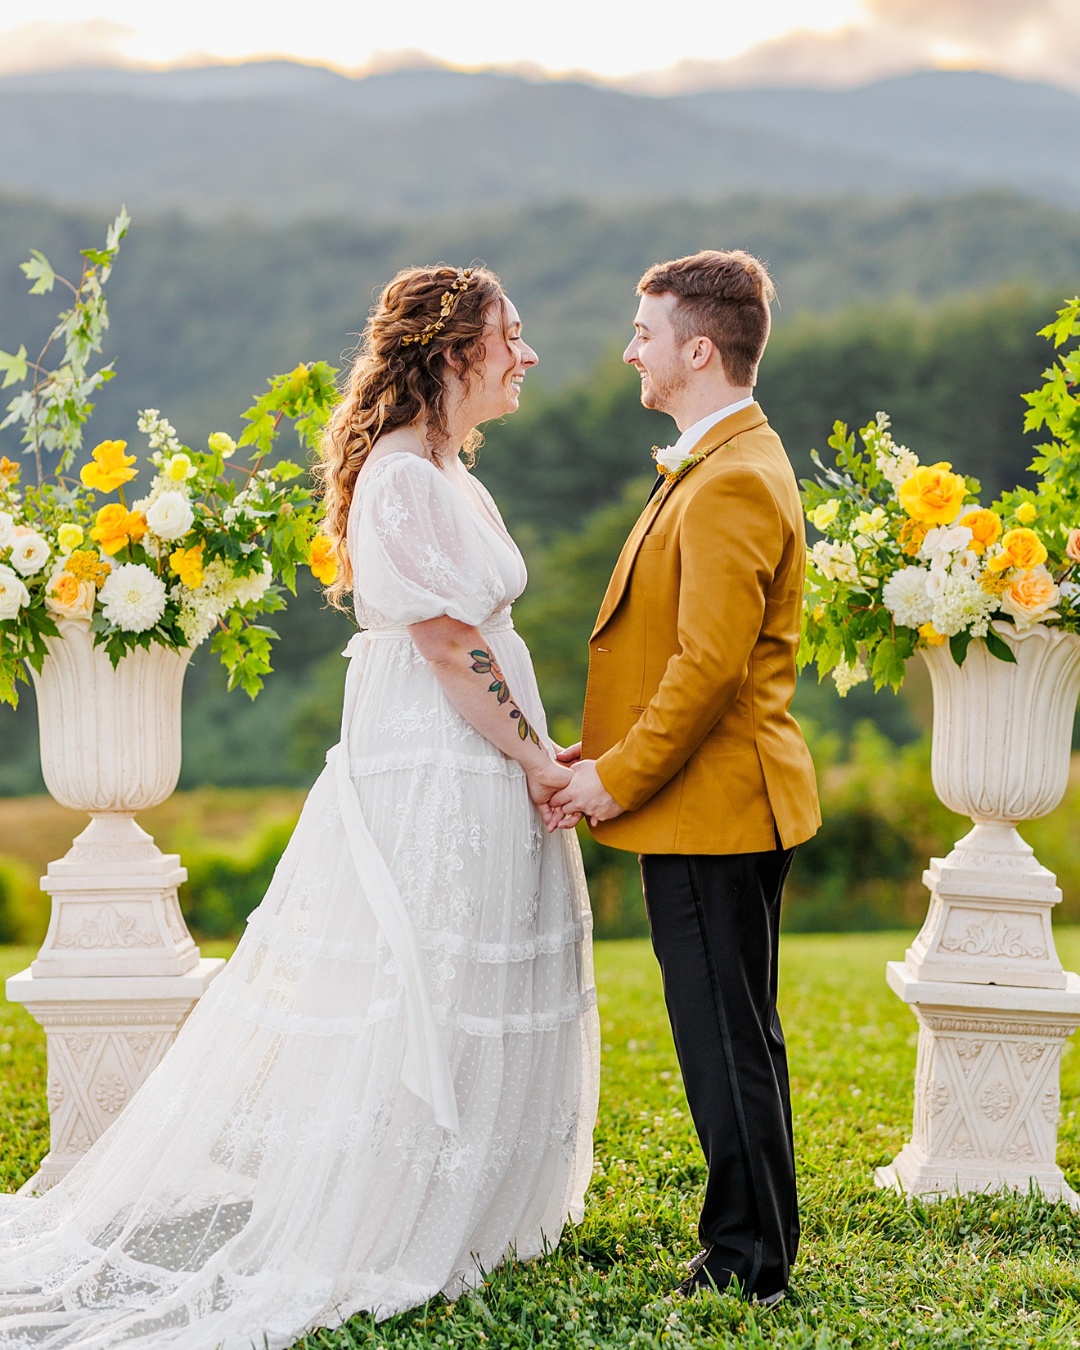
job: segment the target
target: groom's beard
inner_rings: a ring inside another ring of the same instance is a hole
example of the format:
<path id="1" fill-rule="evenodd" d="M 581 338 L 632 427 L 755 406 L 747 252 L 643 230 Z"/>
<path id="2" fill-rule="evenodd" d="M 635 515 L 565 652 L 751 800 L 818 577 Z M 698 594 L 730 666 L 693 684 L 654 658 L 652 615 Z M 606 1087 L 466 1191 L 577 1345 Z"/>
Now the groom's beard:
<path id="1" fill-rule="evenodd" d="M 676 398 L 686 387 L 687 381 L 685 374 L 678 370 L 670 369 L 666 371 L 647 372 L 647 379 L 642 381 L 641 402 L 644 407 L 663 412 L 668 411 Z"/>

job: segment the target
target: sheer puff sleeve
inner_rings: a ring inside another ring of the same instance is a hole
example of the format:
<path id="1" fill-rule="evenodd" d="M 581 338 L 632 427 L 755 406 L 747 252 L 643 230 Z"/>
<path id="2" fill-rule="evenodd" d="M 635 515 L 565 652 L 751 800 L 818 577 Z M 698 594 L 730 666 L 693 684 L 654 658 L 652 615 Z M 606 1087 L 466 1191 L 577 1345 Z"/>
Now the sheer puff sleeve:
<path id="1" fill-rule="evenodd" d="M 359 611 L 373 611 L 393 624 L 409 625 L 444 615 L 477 626 L 505 601 L 505 585 L 479 533 L 482 524 L 474 511 L 435 465 L 415 454 L 399 453 L 376 462 L 362 474 L 352 516 L 349 544 Z"/>

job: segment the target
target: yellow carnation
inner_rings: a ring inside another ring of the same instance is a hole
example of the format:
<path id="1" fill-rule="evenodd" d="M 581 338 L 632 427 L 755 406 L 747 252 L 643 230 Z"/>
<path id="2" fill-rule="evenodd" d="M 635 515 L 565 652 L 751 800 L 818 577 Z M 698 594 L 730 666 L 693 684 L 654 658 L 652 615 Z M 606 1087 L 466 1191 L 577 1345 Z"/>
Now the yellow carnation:
<path id="1" fill-rule="evenodd" d="M 101 442 L 92 452 L 92 462 L 82 467 L 80 477 L 84 487 L 103 492 L 111 492 L 136 476 L 136 470 L 130 468 L 136 461 L 136 456 L 124 454 L 128 443 L 122 440 Z"/>
<path id="2" fill-rule="evenodd" d="M 64 553 L 70 553 L 81 546 L 84 541 L 84 532 L 81 527 L 73 523 L 65 523 L 60 526 L 57 532 L 57 537 L 60 550 Z"/>
<path id="3" fill-rule="evenodd" d="M 205 573 L 203 563 L 203 545 L 199 544 L 189 548 L 177 548 L 170 555 L 169 562 L 171 572 L 178 576 L 182 584 L 192 590 L 199 589 L 205 582 Z"/>
<path id="4" fill-rule="evenodd" d="M 314 576 L 324 585 L 332 585 L 338 574 L 338 565 L 334 553 L 334 543 L 324 534 L 318 532 L 313 539 L 309 555 L 309 566 Z"/>
<path id="5" fill-rule="evenodd" d="M 960 512 L 967 489 L 964 477 L 951 472 L 951 465 L 945 461 L 931 466 L 922 466 L 900 485 L 898 496 L 901 504 L 910 517 L 928 525 L 950 524 Z"/>
<path id="6" fill-rule="evenodd" d="M 1029 570 L 1044 564 L 1048 556 L 1048 551 L 1038 536 L 1033 530 L 1021 527 L 1007 532 L 1002 539 L 1002 552 L 990 558 L 986 565 L 991 571 L 1000 572 L 1013 567 Z"/>

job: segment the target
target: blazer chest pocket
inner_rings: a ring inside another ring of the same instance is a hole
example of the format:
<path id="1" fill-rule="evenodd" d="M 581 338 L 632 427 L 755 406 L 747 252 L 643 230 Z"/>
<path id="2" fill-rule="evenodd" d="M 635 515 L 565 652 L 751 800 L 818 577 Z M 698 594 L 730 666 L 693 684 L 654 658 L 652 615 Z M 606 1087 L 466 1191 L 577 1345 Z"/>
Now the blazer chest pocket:
<path id="1" fill-rule="evenodd" d="M 662 550 L 666 548 L 666 533 L 651 533 L 645 535 L 642 540 L 639 552 Z"/>

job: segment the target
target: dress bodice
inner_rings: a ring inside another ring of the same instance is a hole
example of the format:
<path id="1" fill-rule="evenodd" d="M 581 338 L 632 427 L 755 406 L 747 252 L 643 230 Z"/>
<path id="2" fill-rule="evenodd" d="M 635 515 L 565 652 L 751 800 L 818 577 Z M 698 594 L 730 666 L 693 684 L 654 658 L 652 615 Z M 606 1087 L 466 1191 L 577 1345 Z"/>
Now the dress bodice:
<path id="1" fill-rule="evenodd" d="M 373 462 L 360 473 L 350 513 L 348 545 L 354 576 L 354 604 L 358 623 L 365 629 L 410 624 L 445 615 L 477 627 L 508 606 L 522 593 L 527 580 L 526 566 L 490 495 L 456 458 L 442 468 L 411 452 L 397 452 Z"/>

